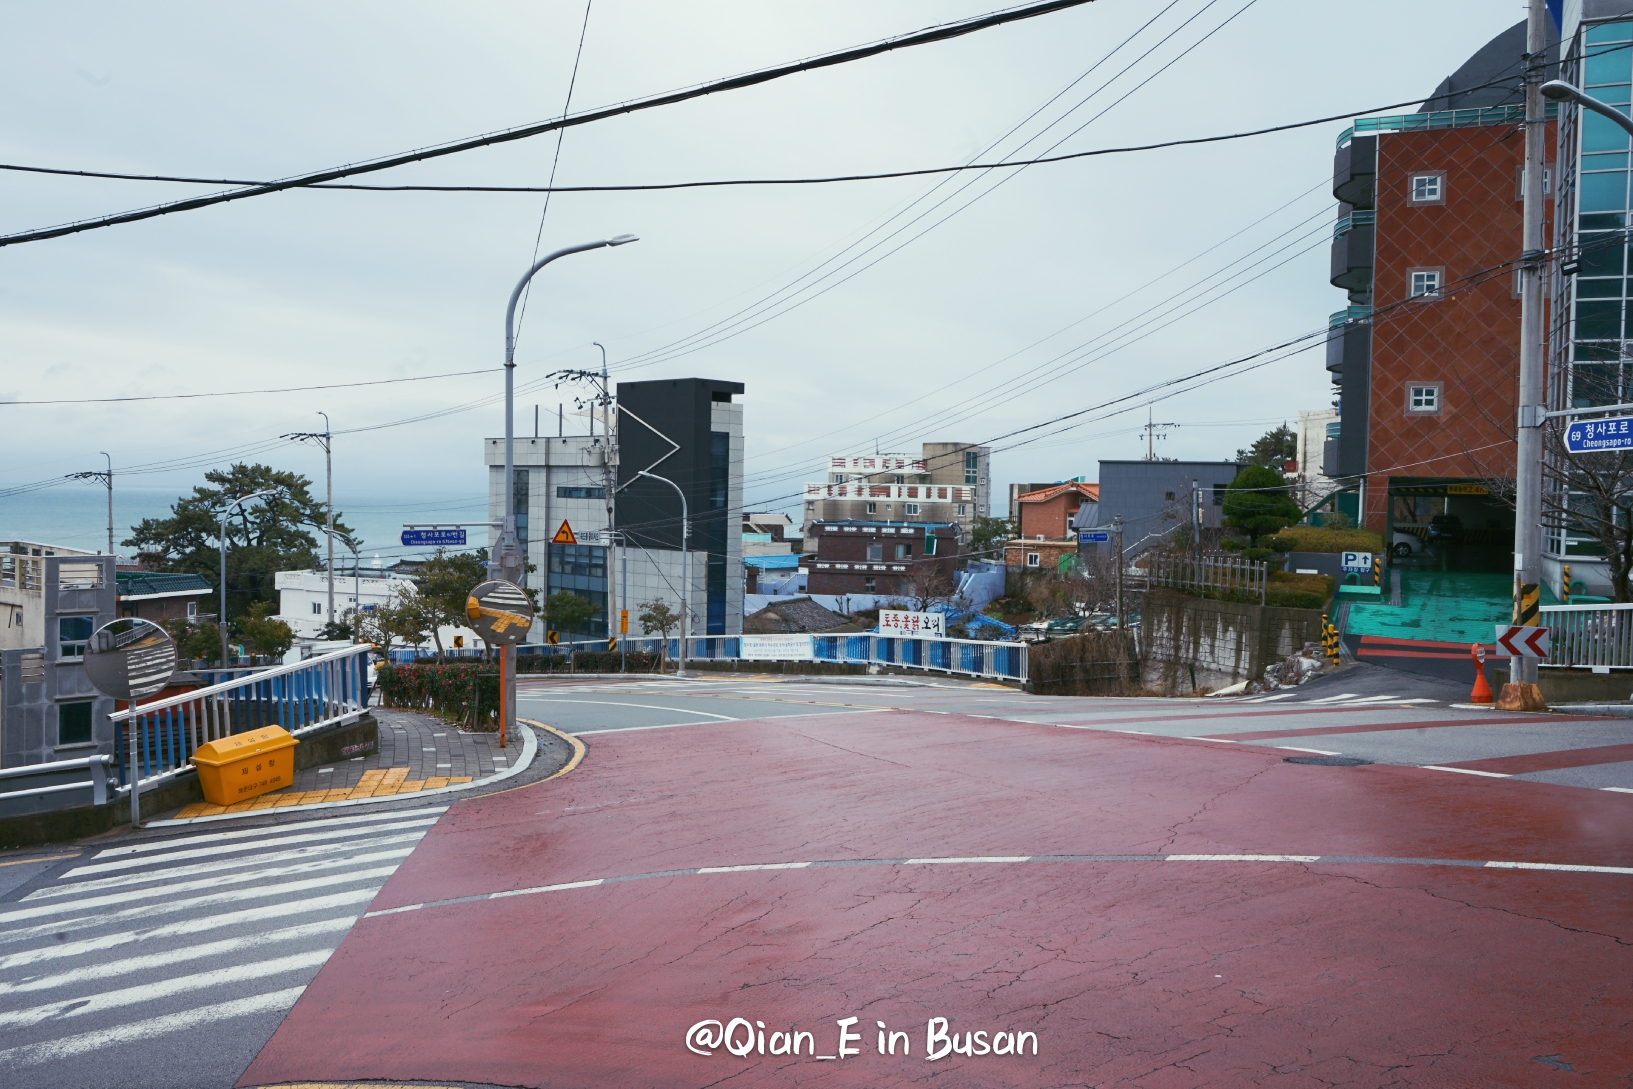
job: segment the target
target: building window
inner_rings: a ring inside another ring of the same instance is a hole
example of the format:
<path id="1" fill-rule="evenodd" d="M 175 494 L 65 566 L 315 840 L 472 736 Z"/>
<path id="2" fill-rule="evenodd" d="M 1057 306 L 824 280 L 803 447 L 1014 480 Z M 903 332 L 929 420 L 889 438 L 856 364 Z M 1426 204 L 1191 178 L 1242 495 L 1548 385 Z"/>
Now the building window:
<path id="1" fill-rule="evenodd" d="M 909 516 L 917 516 L 920 512 L 920 505 L 917 503 L 905 503 L 904 508 L 905 514 Z"/>
<path id="2" fill-rule="evenodd" d="M 1170 502 L 1175 500 L 1175 492 L 1169 491 L 1165 493 L 1165 501 L 1170 501 Z"/>
<path id="3" fill-rule="evenodd" d="M 882 561 L 883 557 L 883 545 L 879 542 L 869 542 L 866 547 L 866 559 L 869 561 Z"/>
<path id="4" fill-rule="evenodd" d="M 197 618 L 198 604 L 196 601 L 189 601 L 187 604 L 186 615 L 190 620 Z"/>
<path id="5" fill-rule="evenodd" d="M 58 704 L 58 746 L 89 743 L 93 741 L 92 710 L 93 704 L 89 701 Z"/>
<path id="6" fill-rule="evenodd" d="M 1445 204 L 1445 171 L 1413 173 L 1409 179 L 1409 203 L 1415 205 Z"/>
<path id="7" fill-rule="evenodd" d="M 876 589 L 876 579 L 872 576 L 866 576 L 864 579 L 864 592 L 871 594 L 875 593 Z"/>
<path id="8" fill-rule="evenodd" d="M 1025 554 L 1025 566 L 1033 568 L 1041 567 L 1041 561 L 1040 554 L 1035 552 L 1029 552 Z"/>
<path id="9" fill-rule="evenodd" d="M 311 612 L 315 615 L 321 615 L 323 611 L 323 607 L 321 603 L 315 601 L 311 603 Z"/>
<path id="10" fill-rule="evenodd" d="M 1443 398 L 1443 382 L 1409 384 L 1406 410 L 1408 414 L 1419 415 L 1439 414 L 1442 408 Z"/>
<path id="11" fill-rule="evenodd" d="M 976 485 L 979 481 L 979 452 L 971 450 L 964 453 L 964 481 L 966 485 Z"/>
<path id="12" fill-rule="evenodd" d="M 557 498 L 585 499 L 606 499 L 606 489 L 601 487 L 559 486 L 555 489 Z"/>
<path id="13" fill-rule="evenodd" d="M 910 543 L 896 543 L 894 550 L 894 556 L 896 560 L 906 560 L 912 558 L 912 547 Z"/>
<path id="14" fill-rule="evenodd" d="M 867 502 L 865 505 L 865 513 L 870 514 L 877 514 L 877 502 Z"/>
<path id="15" fill-rule="evenodd" d="M 526 469 L 514 469 L 513 488 L 516 527 L 516 531 L 523 555 L 526 556 L 529 539 L 529 513 L 530 471 Z"/>
<path id="16" fill-rule="evenodd" d="M 929 556 L 937 555 L 937 539 L 935 535 L 929 531 L 926 530 L 924 546 L 924 555 Z"/>
<path id="17" fill-rule="evenodd" d="M 956 508 L 956 512 L 959 517 L 967 516 L 967 504 L 958 504 Z"/>
<path id="18" fill-rule="evenodd" d="M 1409 270 L 1409 296 L 1413 298 L 1424 296 L 1439 296 L 1442 284 L 1443 268 L 1417 268 Z"/>
<path id="19" fill-rule="evenodd" d="M 94 625 L 94 618 L 87 616 L 59 617 L 59 659 L 80 658 L 84 656 L 86 643 L 90 639 Z"/>
<path id="20" fill-rule="evenodd" d="M 566 591 L 586 599 L 596 608 L 591 617 L 575 634 L 601 637 L 607 634 L 607 589 L 606 562 L 608 550 L 604 547 L 585 545 L 565 545 L 550 543 L 548 549 L 546 589 L 548 593 Z"/>

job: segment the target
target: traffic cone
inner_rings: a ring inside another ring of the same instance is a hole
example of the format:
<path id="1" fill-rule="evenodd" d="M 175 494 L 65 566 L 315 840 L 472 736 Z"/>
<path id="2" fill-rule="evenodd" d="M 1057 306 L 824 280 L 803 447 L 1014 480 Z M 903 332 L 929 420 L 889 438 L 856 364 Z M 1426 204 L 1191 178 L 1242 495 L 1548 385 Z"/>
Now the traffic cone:
<path id="1" fill-rule="evenodd" d="M 1476 676 L 1469 703 L 1479 705 L 1492 705 L 1494 701 L 1493 694 L 1485 676 L 1483 667 L 1484 657 L 1484 648 L 1479 644 L 1472 644 L 1471 649 L 1471 657 L 1474 661 L 1476 670 Z"/>

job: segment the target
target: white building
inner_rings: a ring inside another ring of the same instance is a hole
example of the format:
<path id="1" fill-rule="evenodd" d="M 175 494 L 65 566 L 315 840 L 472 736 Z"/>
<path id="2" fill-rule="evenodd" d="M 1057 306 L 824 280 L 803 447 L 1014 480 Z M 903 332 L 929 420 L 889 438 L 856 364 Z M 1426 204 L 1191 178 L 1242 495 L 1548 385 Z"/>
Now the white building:
<path id="1" fill-rule="evenodd" d="M 826 458 L 824 482 L 804 484 L 804 512 L 806 524 L 828 521 L 891 521 L 955 523 L 967 539 L 977 518 L 990 516 L 991 479 L 990 448 L 973 444 L 925 442 L 920 453 L 835 454 Z"/>
<path id="2" fill-rule="evenodd" d="M 1297 486 L 1295 496 L 1304 508 L 1312 507 L 1321 499 L 1337 490 L 1341 484 L 1327 475 L 1324 455 L 1329 441 L 1336 445 L 1340 425 L 1339 414 L 1333 409 L 1301 410 L 1298 415 L 1297 450 Z M 1336 453 L 1333 460 L 1336 469 Z"/>
<path id="3" fill-rule="evenodd" d="M 320 640 L 327 617 L 329 578 L 322 570 L 277 571 L 274 588 L 279 592 L 279 611 L 275 618 L 287 623 L 301 643 Z M 399 594 L 415 592 L 410 577 L 388 571 L 363 568 L 356 574 L 337 570 L 334 581 L 334 603 L 336 618 L 342 621 L 357 609 L 367 613 L 397 600 Z M 473 649 L 483 646 L 478 635 L 469 627 L 444 625 L 437 630 L 444 650 Z M 434 652 L 436 644 L 430 637 L 418 644 L 418 649 Z"/>

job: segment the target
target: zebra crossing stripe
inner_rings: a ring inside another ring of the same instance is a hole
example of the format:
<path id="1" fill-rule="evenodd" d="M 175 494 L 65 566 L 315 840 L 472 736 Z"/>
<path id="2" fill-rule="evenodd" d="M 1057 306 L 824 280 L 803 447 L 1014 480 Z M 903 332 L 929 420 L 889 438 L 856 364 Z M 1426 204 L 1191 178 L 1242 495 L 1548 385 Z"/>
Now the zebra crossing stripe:
<path id="1" fill-rule="evenodd" d="M 189 858 L 212 857 L 221 854 L 221 847 L 193 847 L 189 846 L 157 859 L 150 857 L 125 858 L 117 861 L 94 863 L 72 869 L 62 875 L 63 880 L 90 875 L 131 869 L 137 867 L 151 867 L 160 863 Z M 288 835 L 263 840 L 257 844 L 243 845 L 247 848 L 258 849 L 326 840 L 357 834 L 354 829 L 346 828 L 317 833 Z M 378 826 L 374 831 L 398 830 L 416 827 L 428 827 L 436 822 L 436 816 Z"/>

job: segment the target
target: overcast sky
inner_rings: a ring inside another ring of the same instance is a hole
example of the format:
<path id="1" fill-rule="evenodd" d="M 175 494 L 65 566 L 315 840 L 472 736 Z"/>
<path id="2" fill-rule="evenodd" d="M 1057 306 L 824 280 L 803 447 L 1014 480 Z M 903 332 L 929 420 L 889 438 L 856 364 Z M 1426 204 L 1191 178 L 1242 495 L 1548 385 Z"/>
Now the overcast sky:
<path id="1" fill-rule="evenodd" d="M 744 382 L 750 505 L 785 506 L 831 451 L 915 449 L 921 440 L 978 442 L 1320 329 L 1346 299 L 1326 283 L 1335 123 L 1275 136 L 983 174 L 810 186 L 553 196 L 542 230 L 543 249 L 631 231 L 639 244 L 571 257 L 542 273 L 519 339 L 519 383 L 560 367 L 597 367 L 605 343 L 616 379 L 703 376 Z M 567 132 L 556 183 L 599 184 L 886 171 L 1212 135 L 1418 99 L 1524 11 L 1516 2 L 1374 0 L 1362 9 L 1326 0 L 1099 0 L 1076 10 Z M 302 191 L 0 250 L 0 400 L 42 400 L 284 387 L 469 371 L 501 363 L 504 302 L 539 236 L 542 195 Z M 563 110 L 586 5 L 573 2 L 514 4 L 0 4 L 0 161 L 65 168 L 255 179 L 285 176 L 556 116 Z M 320 452 L 267 442 L 291 430 L 372 428 L 501 392 L 497 373 L 345 390 L 116 405 L 0 406 L 0 489 L 100 465 L 103 448 L 120 468 L 184 458 L 192 467 L 128 480 L 185 491 L 235 452 L 322 479 Z M 976 0 L 670 3 L 593 0 L 571 104 L 575 112 L 990 11 Z M 480 439 L 502 433 L 502 405 L 336 438 L 337 493 L 397 511 L 439 511 L 486 494 Z M 1225 458 L 1272 426 L 1332 400 L 1319 345 L 1312 351 L 1157 403 L 1155 419 L 1178 423 L 1160 452 L 1179 458 Z M 1097 474 L 1097 460 L 1141 456 L 1145 407 L 1118 416 L 995 444 L 995 508 L 1008 483 Z M 0 230 L 11 232 L 210 191 L 196 186 L 0 174 Z M 553 134 L 358 180 L 391 184 L 544 185 L 557 149 Z M 530 431 L 535 402 L 552 418 L 563 393 L 549 389 L 518 396 L 518 431 Z"/>

